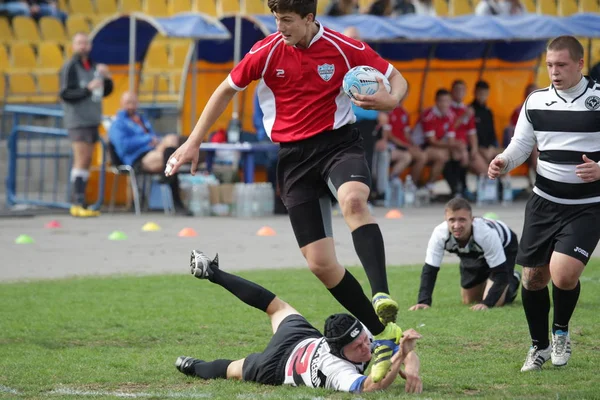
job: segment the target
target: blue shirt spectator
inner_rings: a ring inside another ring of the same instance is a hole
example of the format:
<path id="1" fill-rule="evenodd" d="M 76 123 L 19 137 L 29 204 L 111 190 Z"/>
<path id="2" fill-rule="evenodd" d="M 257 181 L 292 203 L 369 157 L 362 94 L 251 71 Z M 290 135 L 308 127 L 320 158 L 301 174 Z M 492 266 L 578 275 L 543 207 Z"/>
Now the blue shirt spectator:
<path id="1" fill-rule="evenodd" d="M 158 136 L 153 129 L 149 121 L 138 113 L 130 115 L 127 110 L 122 110 L 117 112 L 109 131 L 109 139 L 122 162 L 127 165 L 132 165 L 139 157 L 155 148 L 153 143 L 159 140 Z"/>

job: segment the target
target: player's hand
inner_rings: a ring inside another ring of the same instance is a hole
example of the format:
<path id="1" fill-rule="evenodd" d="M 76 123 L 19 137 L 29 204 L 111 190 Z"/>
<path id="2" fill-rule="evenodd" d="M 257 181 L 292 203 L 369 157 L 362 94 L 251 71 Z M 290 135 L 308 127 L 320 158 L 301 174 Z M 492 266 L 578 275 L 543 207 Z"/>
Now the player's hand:
<path id="1" fill-rule="evenodd" d="M 103 87 L 104 84 L 102 80 L 98 79 L 92 79 L 87 85 L 87 89 L 91 91 L 92 91 L 97 88 Z"/>
<path id="2" fill-rule="evenodd" d="M 408 329 L 407 331 L 403 332 L 403 336 L 400 340 L 399 345 L 401 349 L 403 356 L 414 350 L 416 345 L 416 341 L 422 337 L 418 332 L 413 329 Z"/>
<path id="3" fill-rule="evenodd" d="M 387 91 L 383 80 L 379 77 L 377 77 L 378 85 L 378 91 L 371 95 L 365 95 L 355 94 L 352 100 L 354 104 L 366 110 L 392 111 L 398 104 L 398 99 Z"/>
<path id="4" fill-rule="evenodd" d="M 96 67 L 97 72 L 104 77 L 108 77 L 109 75 L 109 70 L 107 65 L 105 64 L 97 64 Z"/>
<path id="5" fill-rule="evenodd" d="M 406 380 L 405 387 L 405 392 L 408 393 L 422 393 L 423 387 L 422 381 L 420 377 L 417 375 L 412 374 L 404 373 L 402 377 Z"/>
<path id="6" fill-rule="evenodd" d="M 488 308 L 488 306 L 484 304 L 477 304 L 469 308 L 472 310 L 475 311 L 487 310 Z"/>
<path id="7" fill-rule="evenodd" d="M 181 166 L 187 163 L 191 163 L 191 169 L 190 171 L 193 176 L 196 173 L 199 159 L 199 146 L 192 142 L 188 139 L 173 153 L 167 162 L 164 175 L 169 176 L 175 175 Z"/>
<path id="8" fill-rule="evenodd" d="M 409 308 L 409 311 L 413 311 L 417 310 L 426 309 L 430 308 L 430 306 L 426 304 L 417 304 Z"/>
<path id="9" fill-rule="evenodd" d="M 488 176 L 490 179 L 494 179 L 498 178 L 501 174 L 501 172 L 506 166 L 506 161 L 503 157 L 497 156 L 490 162 L 488 169 Z"/>
<path id="10" fill-rule="evenodd" d="M 577 165 L 576 170 L 576 175 L 584 182 L 592 182 L 600 180 L 600 165 L 594 161 L 590 159 L 584 154 L 582 157 L 584 162 L 583 164 Z"/>

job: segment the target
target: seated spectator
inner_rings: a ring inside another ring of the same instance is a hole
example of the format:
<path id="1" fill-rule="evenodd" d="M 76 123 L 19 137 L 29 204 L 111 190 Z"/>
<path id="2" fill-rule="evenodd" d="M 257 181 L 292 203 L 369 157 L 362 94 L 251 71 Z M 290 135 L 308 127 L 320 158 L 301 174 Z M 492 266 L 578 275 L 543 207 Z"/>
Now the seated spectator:
<path id="1" fill-rule="evenodd" d="M 412 2 L 412 0 L 397 0 L 395 5 L 394 8 L 394 13 L 397 15 L 414 14 L 416 11 L 415 7 Z"/>
<path id="2" fill-rule="evenodd" d="M 331 0 L 326 9 L 324 13 L 327 16 L 337 16 L 350 15 L 359 13 L 359 9 L 358 0 Z"/>
<path id="3" fill-rule="evenodd" d="M 380 16 L 391 16 L 394 11 L 394 5 L 392 0 L 374 0 L 368 7 L 366 13 L 371 15 Z"/>
<path id="4" fill-rule="evenodd" d="M 475 120 L 479 147 L 479 151 L 487 165 L 502 151 L 499 147 L 495 129 L 493 113 L 487 106 L 487 100 L 489 97 L 490 89 L 489 84 L 485 81 L 477 81 L 475 88 L 475 98 L 471 106 L 472 106 L 475 112 Z"/>
<path id="5" fill-rule="evenodd" d="M 517 15 L 526 13 L 526 9 L 520 0 L 480 0 L 475 9 L 475 14 L 480 16 L 485 15 Z"/>
<path id="6" fill-rule="evenodd" d="M 132 166 L 138 172 L 162 174 L 165 169 L 166 162 L 182 142 L 176 134 L 169 134 L 162 138 L 157 135 L 149 122 L 138 110 L 138 100 L 136 94 L 129 92 L 124 92 L 121 98 L 121 110 L 117 112 L 114 120 L 109 130 L 109 140 L 120 159 L 124 164 Z M 182 202 L 179 190 L 179 182 L 178 175 L 166 178 L 171 190 L 176 213 L 183 215 L 192 215 Z"/>
<path id="7" fill-rule="evenodd" d="M 412 3 L 415 9 L 415 14 L 420 15 L 433 16 L 433 17 L 437 16 L 437 14 L 434 6 L 432 0 L 412 0 Z"/>
<path id="8" fill-rule="evenodd" d="M 520 113 L 521 109 L 525 102 L 516 107 L 511 116 L 509 124 L 505 129 L 503 139 L 503 146 L 507 147 L 510 141 L 514 134 L 515 129 Z M 535 171 L 537 166 L 537 161 L 539 154 L 537 147 L 535 147 L 529 157 L 527 162 L 531 170 Z M 526 86 L 524 96 L 524 102 L 530 94 L 537 89 L 537 85 L 534 82 Z"/>
<path id="9" fill-rule="evenodd" d="M 11 16 L 28 16 L 36 19 L 36 20 L 44 16 L 51 16 L 60 19 L 64 24 L 68 15 L 59 9 L 56 0 L 5 0 L 0 6 L 0 12 L 5 12 Z"/>
<path id="10" fill-rule="evenodd" d="M 427 163 L 427 156 L 423 150 L 418 146 L 414 145 L 410 136 L 411 127 L 409 114 L 403 106 L 405 97 L 398 106 L 389 115 L 389 122 L 391 129 L 391 133 L 389 136 L 390 146 L 392 149 L 392 154 L 391 159 L 396 161 L 393 165 L 390 174 L 393 177 L 398 176 L 407 166 L 411 165 L 411 176 L 416 185 L 420 184 L 423 169 Z M 408 157 L 404 156 L 407 152 Z"/>

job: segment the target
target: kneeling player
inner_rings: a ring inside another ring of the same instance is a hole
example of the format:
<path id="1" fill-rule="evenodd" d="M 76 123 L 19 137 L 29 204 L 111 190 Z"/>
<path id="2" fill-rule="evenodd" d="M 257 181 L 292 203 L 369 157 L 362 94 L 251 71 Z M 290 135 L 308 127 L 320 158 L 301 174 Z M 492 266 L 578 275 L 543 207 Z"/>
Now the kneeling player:
<path id="1" fill-rule="evenodd" d="M 502 222 L 472 216 L 471 206 L 464 198 L 454 198 L 445 206 L 445 221 L 434 229 L 428 244 L 425 263 L 421 276 L 421 283 L 418 296 L 418 303 L 408 310 L 426 309 L 432 305 L 432 294 L 445 250 L 460 257 L 461 292 L 463 304 L 477 303 L 470 308 L 474 310 L 480 310 L 511 303 L 516 296 L 520 281 L 520 273 L 514 269 L 518 245 L 517 235 Z"/>
<path id="2" fill-rule="evenodd" d="M 349 314 L 335 314 L 326 319 L 324 336 L 292 307 L 261 286 L 219 269 L 217 259 L 212 261 L 203 253 L 194 250 L 192 254 L 192 272 L 197 278 L 206 279 L 223 287 L 245 303 L 267 313 L 271 321 L 273 335 L 265 350 L 235 361 L 221 359 L 208 362 L 190 357 L 180 356 L 174 365 L 182 373 L 204 379 L 238 379 L 272 385 L 303 385 L 357 393 L 386 389 L 399 375 L 406 379 L 405 391 L 412 393 L 422 393 L 422 384 L 419 374 L 419 359 L 414 350 L 416 340 L 421 337 L 415 330 L 408 330 L 393 343 L 379 344 L 375 340 L 373 353 L 388 352 L 388 356 L 378 357 L 377 361 L 391 358 L 391 368 L 378 383 L 373 378 L 362 374 L 371 359 L 372 336 L 361 322 Z M 400 370 L 403 363 L 406 370 Z"/>

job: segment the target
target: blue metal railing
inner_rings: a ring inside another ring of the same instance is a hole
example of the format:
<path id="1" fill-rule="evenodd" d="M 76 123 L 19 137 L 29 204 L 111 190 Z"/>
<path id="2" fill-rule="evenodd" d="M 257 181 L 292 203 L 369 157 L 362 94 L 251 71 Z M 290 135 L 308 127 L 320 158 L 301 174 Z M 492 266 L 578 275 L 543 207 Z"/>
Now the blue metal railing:
<path id="1" fill-rule="evenodd" d="M 52 109 L 41 107 L 9 105 L 4 109 L 13 114 L 13 126 L 8 139 L 8 173 L 6 179 L 6 201 L 8 205 L 20 204 L 49 207 L 66 208 L 70 207 L 71 184 L 67 184 L 67 188 L 64 192 L 64 199 L 60 199 L 60 161 L 68 158 L 68 168 L 70 172 L 72 156 L 69 143 L 69 151 L 61 150 L 60 143 L 68 141 L 67 131 L 63 128 L 20 124 L 20 116 L 42 116 L 55 118 L 55 125 L 59 124 L 63 116 L 62 110 Z M 100 170 L 98 186 L 98 200 L 90 208 L 95 210 L 100 208 L 103 202 L 105 183 L 106 143 L 100 138 L 102 148 Z M 24 190 L 17 190 L 19 160 L 24 160 Z M 50 200 L 46 189 L 46 183 L 45 175 L 49 172 L 53 172 L 53 179 L 50 191 Z M 38 178 L 37 187 L 33 186 L 33 190 L 37 189 L 37 195 L 30 192 L 30 180 L 33 176 Z M 32 151 L 32 139 L 38 139 L 40 148 Z M 49 159 L 52 163 L 52 171 L 46 170 L 46 163 Z M 39 167 L 36 175 L 34 169 L 37 164 L 35 160 L 39 160 Z M 24 144 L 25 149 L 20 148 L 19 144 Z M 66 176 L 67 183 L 69 180 L 67 174 Z M 27 121 L 31 124 L 31 118 Z"/>

